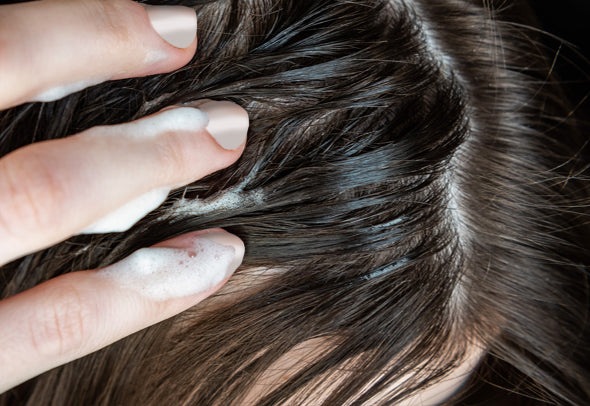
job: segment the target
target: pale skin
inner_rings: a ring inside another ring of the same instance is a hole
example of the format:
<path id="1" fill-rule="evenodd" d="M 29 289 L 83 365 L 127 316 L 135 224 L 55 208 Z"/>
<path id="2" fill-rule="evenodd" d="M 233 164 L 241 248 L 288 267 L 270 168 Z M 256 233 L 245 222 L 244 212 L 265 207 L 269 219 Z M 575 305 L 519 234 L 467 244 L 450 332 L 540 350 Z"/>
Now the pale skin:
<path id="1" fill-rule="evenodd" d="M 187 184 L 234 163 L 242 153 L 246 141 L 234 149 L 223 149 L 206 129 L 167 131 L 141 139 L 125 133 L 135 127 L 111 126 L 89 129 L 90 136 L 78 135 L 26 146 L 0 158 L 0 265 L 58 243 L 79 232 L 124 204 L 154 189 Z M 144 7 L 129 0 L 46 0 L 28 3 L 0 6 L 0 110 L 43 98 L 52 89 L 71 85 L 142 76 L 173 71 L 190 62 L 197 48 L 197 37 L 182 48 L 173 46 L 155 31 Z M 52 279 L 29 290 L 0 301 L 0 393 L 48 370 L 95 351 L 139 330 L 168 318 L 198 303 L 221 287 L 227 278 L 195 294 L 167 300 L 154 300 L 118 285 L 108 278 L 98 276 L 97 270 L 81 270 Z M 238 264 L 243 257 L 243 244 L 238 238 L 217 229 L 216 235 L 234 248 Z M 187 248 L 194 235 L 178 237 L 157 245 L 178 251 Z"/>

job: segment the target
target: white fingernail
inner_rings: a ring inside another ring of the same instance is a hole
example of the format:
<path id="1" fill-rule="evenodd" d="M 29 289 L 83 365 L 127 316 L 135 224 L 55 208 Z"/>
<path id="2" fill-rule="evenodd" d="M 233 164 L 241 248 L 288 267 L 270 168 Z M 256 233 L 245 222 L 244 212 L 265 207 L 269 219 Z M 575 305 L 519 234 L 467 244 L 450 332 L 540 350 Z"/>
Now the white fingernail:
<path id="1" fill-rule="evenodd" d="M 187 247 L 180 248 L 156 247 L 140 249 L 125 259 L 98 272 L 98 274 L 110 278 L 123 288 L 135 290 L 144 296 L 156 301 L 162 301 L 189 296 L 207 291 L 220 283 L 234 272 L 241 263 L 244 253 L 244 246 L 239 238 L 224 232 L 212 232 L 195 237 Z"/>
<path id="2" fill-rule="evenodd" d="M 177 6 L 160 6 L 144 5 L 152 26 L 157 33 L 166 41 L 172 45 L 179 48 L 185 48 L 191 45 L 196 37 L 197 31 L 197 18 L 195 10 L 189 7 Z"/>
<path id="3" fill-rule="evenodd" d="M 115 210 L 86 228 L 79 234 L 87 234 L 121 232 L 128 230 L 138 221 L 150 212 L 160 206 L 166 199 L 172 188 L 160 188 L 147 193 L 131 201 Z"/>
<path id="4" fill-rule="evenodd" d="M 249 126 L 249 119 L 248 114 L 245 109 L 234 103 L 227 101 L 215 101 L 211 100 L 197 106 L 198 108 L 208 114 L 209 118 L 209 122 L 206 129 L 223 148 L 229 150 L 235 149 L 244 143 L 246 139 Z"/>

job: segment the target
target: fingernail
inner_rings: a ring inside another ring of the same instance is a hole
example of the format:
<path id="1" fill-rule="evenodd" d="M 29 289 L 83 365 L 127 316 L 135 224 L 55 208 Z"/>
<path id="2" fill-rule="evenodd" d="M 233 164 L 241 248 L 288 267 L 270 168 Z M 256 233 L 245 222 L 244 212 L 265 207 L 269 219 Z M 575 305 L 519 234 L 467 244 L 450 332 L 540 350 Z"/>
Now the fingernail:
<path id="1" fill-rule="evenodd" d="M 205 234 L 182 236 L 172 240 L 165 246 L 160 245 L 139 250 L 120 262 L 98 271 L 98 274 L 109 278 L 121 287 L 134 290 L 148 298 L 157 301 L 162 301 L 189 296 L 208 291 L 230 276 L 241 263 L 245 252 L 243 243 L 237 236 L 224 232 L 211 232 Z M 174 245 L 174 240 L 181 242 Z"/>
<path id="2" fill-rule="evenodd" d="M 245 246 L 241 239 L 232 234 L 220 231 L 216 231 L 198 235 L 199 238 L 213 242 L 215 244 L 225 247 L 230 247 L 234 249 L 234 259 L 229 263 L 226 276 L 231 275 L 240 265 L 242 263 L 245 252 Z"/>
<path id="3" fill-rule="evenodd" d="M 179 48 L 185 48 L 191 45 L 196 37 L 197 31 L 197 18 L 195 10 L 189 7 L 177 6 L 160 6 L 144 5 L 153 28 L 163 39 L 172 45 Z"/>
<path id="4" fill-rule="evenodd" d="M 198 109 L 207 113 L 209 117 L 209 122 L 206 129 L 213 137 L 221 147 L 227 150 L 232 150 L 240 146 L 245 142 L 249 126 L 249 119 L 248 114 L 245 109 L 234 103 L 227 101 L 211 101 L 213 100 L 198 105 Z"/>

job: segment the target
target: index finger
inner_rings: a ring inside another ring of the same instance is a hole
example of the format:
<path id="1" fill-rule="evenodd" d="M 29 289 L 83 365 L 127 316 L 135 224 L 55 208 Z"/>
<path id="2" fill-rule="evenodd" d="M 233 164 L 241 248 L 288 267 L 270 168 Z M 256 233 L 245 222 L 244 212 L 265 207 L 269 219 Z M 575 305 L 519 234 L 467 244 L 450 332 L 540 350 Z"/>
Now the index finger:
<path id="1" fill-rule="evenodd" d="M 196 13 L 192 8 L 176 6 L 147 6 L 128 0 L 44 0 L 0 6 L 0 109 L 11 107 L 27 101 L 51 101 L 103 81 L 155 74 L 172 71 L 188 63 L 196 51 Z"/>

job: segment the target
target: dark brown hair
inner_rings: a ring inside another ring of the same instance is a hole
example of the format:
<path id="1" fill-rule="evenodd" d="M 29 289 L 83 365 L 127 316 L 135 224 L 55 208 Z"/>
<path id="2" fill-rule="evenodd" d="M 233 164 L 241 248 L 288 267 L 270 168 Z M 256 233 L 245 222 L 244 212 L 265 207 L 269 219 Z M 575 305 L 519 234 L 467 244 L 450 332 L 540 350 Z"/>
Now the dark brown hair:
<path id="1" fill-rule="evenodd" d="M 9 296 L 62 273 L 108 265 L 143 247 L 192 230 L 222 227 L 244 238 L 247 258 L 235 277 L 252 284 L 242 290 L 230 284 L 218 296 L 174 318 L 140 332 L 94 354 L 51 371 L 2 395 L 0 404 L 104 405 L 151 404 L 239 405 L 263 373 L 283 355 L 307 342 L 320 342 L 289 374 L 257 399 L 257 405 L 296 404 L 396 404 L 460 364 L 475 343 L 487 352 L 472 378 L 472 400 L 457 395 L 451 403 L 496 402 L 489 394 L 495 386 L 520 395 L 519 404 L 589 404 L 590 387 L 587 266 L 590 262 L 584 127 L 555 77 L 539 34 L 524 26 L 526 9 L 517 1 L 426 0 L 221 0 L 217 1 L 162 1 L 157 3 L 194 5 L 199 14 L 199 49 L 191 64 L 171 74 L 101 84 L 53 103 L 23 105 L 0 114 L 0 155 L 32 142 L 67 136 L 96 125 L 119 123 L 150 114 L 166 106 L 204 98 L 233 100 L 248 109 L 251 120 L 247 149 L 236 165 L 172 193 L 164 204 L 126 233 L 75 237 L 56 246 L 11 263 L 0 270 L 1 297 Z M 392 385 L 410 372 L 416 379 Z"/>

